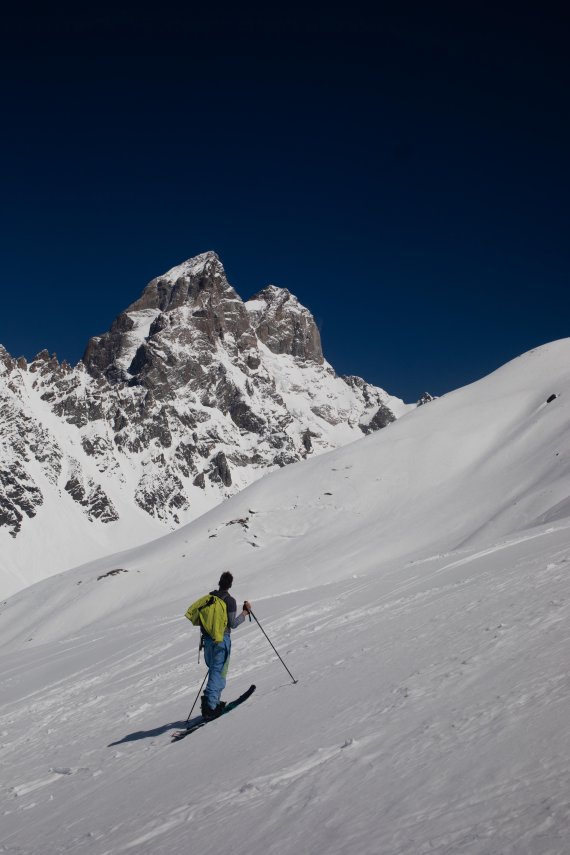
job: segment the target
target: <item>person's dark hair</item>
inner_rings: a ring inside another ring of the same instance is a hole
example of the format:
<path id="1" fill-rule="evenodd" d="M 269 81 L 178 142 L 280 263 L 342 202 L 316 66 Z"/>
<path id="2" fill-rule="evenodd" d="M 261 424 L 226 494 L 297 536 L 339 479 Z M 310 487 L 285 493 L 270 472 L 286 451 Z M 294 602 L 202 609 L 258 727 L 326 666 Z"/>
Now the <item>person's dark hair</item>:
<path id="1" fill-rule="evenodd" d="M 228 571 L 222 572 L 219 582 L 219 589 L 224 591 L 228 591 L 231 587 L 233 583 L 233 575 Z"/>

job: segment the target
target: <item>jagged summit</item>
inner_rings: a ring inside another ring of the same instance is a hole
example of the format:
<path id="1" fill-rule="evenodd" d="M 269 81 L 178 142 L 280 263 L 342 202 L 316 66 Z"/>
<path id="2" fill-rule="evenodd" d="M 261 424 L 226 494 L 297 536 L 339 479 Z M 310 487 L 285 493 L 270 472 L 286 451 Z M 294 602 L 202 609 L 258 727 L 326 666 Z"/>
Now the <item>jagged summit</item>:
<path id="1" fill-rule="evenodd" d="M 174 282 L 178 279 L 190 275 L 197 275 L 201 272 L 208 266 L 218 267 L 223 275 L 225 274 L 222 263 L 216 252 L 212 251 L 207 251 L 188 259 L 164 273 L 159 278 Z"/>
<path id="2" fill-rule="evenodd" d="M 222 263 L 215 252 L 210 251 L 189 259 L 171 269 L 165 273 L 155 278 L 146 286 L 141 297 L 127 308 L 126 313 L 148 309 L 158 309 L 165 311 L 179 307 L 186 302 L 191 303 L 197 300 L 201 293 L 217 290 L 221 287 L 225 289 L 230 288 Z"/>
<path id="3" fill-rule="evenodd" d="M 269 285 L 247 301 L 246 306 L 259 339 L 275 353 L 285 353 L 304 360 L 311 360 L 320 364 L 324 361 L 319 330 L 311 313 L 285 288 L 280 288 L 274 285 Z"/>
<path id="4" fill-rule="evenodd" d="M 359 378 L 339 378 L 323 356 L 319 332 L 313 316 L 289 291 L 270 284 L 245 303 L 228 281 L 222 263 L 213 251 L 187 260 L 149 282 L 139 298 L 118 315 L 107 332 L 90 339 L 82 361 L 73 368 L 44 349 L 29 365 L 0 350 L 0 417 L 3 440 L 0 488 L 0 546 L 6 566 L 19 579 L 46 575 L 112 549 L 132 545 L 192 519 L 272 469 L 342 445 L 386 425 L 409 408 L 403 402 Z M 63 549 L 69 524 L 85 528 L 85 542 L 77 537 L 72 553 Z M 32 531 L 46 543 L 41 556 L 27 545 Z"/>
<path id="5" fill-rule="evenodd" d="M 177 363 L 181 360 L 193 363 L 189 368 L 190 374 L 200 376 L 206 352 L 231 333 L 237 347 L 241 352 L 256 345 L 242 301 L 227 280 L 223 266 L 215 253 L 208 252 L 186 261 L 152 280 L 146 287 L 141 296 L 116 318 L 108 332 L 91 339 L 84 354 L 83 360 L 90 374 L 97 376 L 102 372 L 110 382 L 136 382 L 143 385 L 156 385 L 156 380 L 165 356 L 165 345 L 169 352 L 168 358 Z M 185 383 L 189 379 L 188 372 L 183 372 Z M 176 356 L 172 349 L 173 344 L 177 350 Z"/>
<path id="6" fill-rule="evenodd" d="M 209 358 L 206 354 L 222 342 L 233 354 L 241 356 L 251 368 L 259 366 L 258 344 L 262 341 L 272 352 L 322 364 L 324 360 L 319 331 L 312 315 L 287 289 L 269 285 L 245 303 L 228 281 L 222 264 L 215 252 L 207 252 L 190 259 L 152 280 L 146 287 L 141 296 L 116 318 L 108 333 L 91 338 L 82 360 L 93 377 L 102 372 L 110 382 L 134 382 L 154 385 L 167 348 L 171 364 L 183 361 L 187 364 L 180 377 L 185 384 L 202 376 L 200 368 Z M 175 355 L 170 346 L 174 341 L 179 346 Z"/>

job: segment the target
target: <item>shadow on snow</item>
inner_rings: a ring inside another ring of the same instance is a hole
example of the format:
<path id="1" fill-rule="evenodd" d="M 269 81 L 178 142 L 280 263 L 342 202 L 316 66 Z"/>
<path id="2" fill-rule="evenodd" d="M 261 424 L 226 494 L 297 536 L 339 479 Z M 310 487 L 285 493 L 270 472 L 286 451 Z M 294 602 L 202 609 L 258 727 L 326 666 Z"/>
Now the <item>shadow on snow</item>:
<path id="1" fill-rule="evenodd" d="M 137 731 L 127 735 L 117 741 L 110 743 L 107 747 L 111 747 L 130 742 L 148 738 L 156 737 L 161 735 L 172 729 L 182 730 L 191 727 L 196 724 L 201 720 L 201 715 L 188 721 L 182 721 L 172 722 L 148 731 Z"/>

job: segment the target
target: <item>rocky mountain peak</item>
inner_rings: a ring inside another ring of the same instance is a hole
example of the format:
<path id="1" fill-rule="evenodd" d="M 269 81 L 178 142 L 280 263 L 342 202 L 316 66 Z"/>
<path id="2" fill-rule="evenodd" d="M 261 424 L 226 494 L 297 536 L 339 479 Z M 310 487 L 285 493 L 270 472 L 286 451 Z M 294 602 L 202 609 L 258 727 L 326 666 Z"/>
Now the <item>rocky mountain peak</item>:
<path id="1" fill-rule="evenodd" d="M 207 252 L 186 261 L 152 280 L 138 299 L 116 318 L 108 332 L 90 339 L 82 361 L 94 378 L 103 374 L 110 383 L 125 382 L 141 384 L 155 389 L 175 380 L 175 385 L 196 385 L 204 379 L 203 367 L 211 363 L 219 346 L 244 363 L 245 371 L 259 367 L 258 343 L 262 342 L 274 353 L 323 364 L 324 360 L 319 332 L 312 314 L 286 289 L 270 284 L 245 303 L 228 282 L 222 263 L 214 252 Z"/>
<path id="2" fill-rule="evenodd" d="M 14 367 L 16 363 L 12 356 L 9 353 L 4 346 L 0 344 L 0 373 L 3 373 L 7 371 L 11 371 Z"/>
<path id="3" fill-rule="evenodd" d="M 146 287 L 141 296 L 116 318 L 108 332 L 89 341 L 82 360 L 93 377 L 103 374 L 109 382 L 129 382 L 153 386 L 163 386 L 175 363 L 192 362 L 178 379 L 187 384 L 191 376 L 200 378 L 202 364 L 211 362 L 211 356 L 221 342 L 234 351 L 244 352 L 256 347 L 257 343 L 244 304 L 227 280 L 223 266 L 215 252 L 207 252 L 186 261 L 152 280 Z"/>
<path id="4" fill-rule="evenodd" d="M 269 285 L 248 300 L 246 305 L 257 336 L 272 352 L 279 354 L 288 354 L 299 359 L 312 361 L 322 364 L 324 361 L 319 330 L 312 315 L 289 290 L 273 285 Z"/>
<path id="5" fill-rule="evenodd" d="M 189 259 L 152 280 L 145 288 L 140 298 L 127 308 L 126 313 L 148 309 L 171 310 L 186 304 L 193 305 L 202 301 L 213 293 L 217 293 L 232 289 L 227 280 L 224 268 L 216 253 L 210 251 Z"/>
<path id="6" fill-rule="evenodd" d="M 245 303 L 228 281 L 219 256 L 209 251 L 186 261 L 150 281 L 138 299 L 116 317 L 108 331 L 89 340 L 82 362 L 73 368 L 44 349 L 29 365 L 15 360 L 0 347 L 0 429 L 9 440 L 0 447 L 6 477 L 0 479 L 0 547 L 3 529 L 17 540 L 25 527 L 46 525 L 51 531 L 66 514 L 87 535 L 85 550 L 67 558 L 70 564 L 90 559 L 98 531 L 112 524 L 114 548 L 132 546 L 153 521 L 152 537 L 193 518 L 272 469 L 336 447 L 382 427 L 407 410 L 406 404 L 358 378 L 340 378 L 324 359 L 319 332 L 311 312 L 288 290 L 270 284 Z M 62 569 L 58 539 L 51 535 L 54 545 L 49 572 Z M 102 550 L 110 536 L 101 533 Z"/>

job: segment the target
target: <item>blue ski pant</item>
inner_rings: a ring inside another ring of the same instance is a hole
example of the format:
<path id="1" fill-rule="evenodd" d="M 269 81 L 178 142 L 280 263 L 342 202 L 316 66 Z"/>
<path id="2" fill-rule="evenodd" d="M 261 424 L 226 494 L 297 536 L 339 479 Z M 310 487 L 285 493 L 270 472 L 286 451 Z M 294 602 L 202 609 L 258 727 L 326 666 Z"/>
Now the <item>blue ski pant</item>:
<path id="1" fill-rule="evenodd" d="M 226 685 L 226 680 L 229 664 L 231 649 L 231 638 L 229 634 L 225 634 L 222 642 L 216 643 L 208 636 L 204 636 L 204 658 L 209 671 L 208 681 L 204 693 L 208 706 L 212 709 L 216 708 L 220 700 L 220 696 Z"/>

